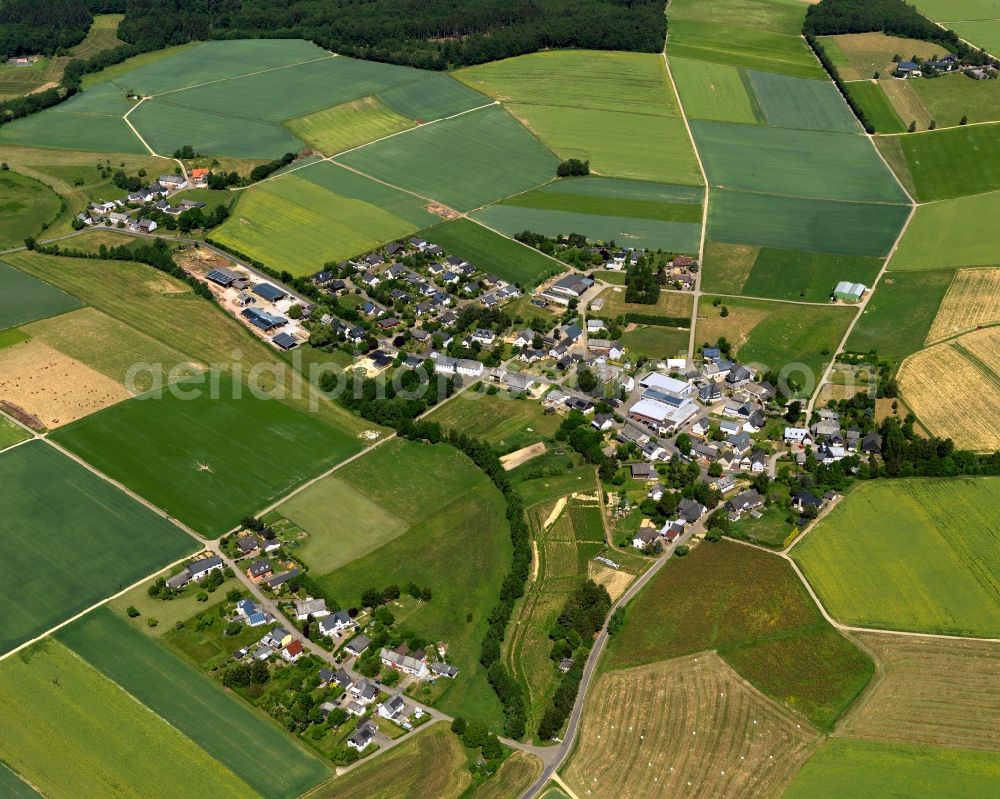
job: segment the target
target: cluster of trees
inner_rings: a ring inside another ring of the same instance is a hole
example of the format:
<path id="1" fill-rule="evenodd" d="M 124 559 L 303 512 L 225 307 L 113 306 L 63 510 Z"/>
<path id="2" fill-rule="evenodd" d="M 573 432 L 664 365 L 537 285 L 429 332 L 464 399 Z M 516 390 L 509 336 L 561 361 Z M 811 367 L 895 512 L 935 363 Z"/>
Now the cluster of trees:
<path id="1" fill-rule="evenodd" d="M 626 287 L 625 302 L 653 305 L 657 303 L 659 299 L 661 286 L 647 256 L 642 256 L 635 264 L 628 267 L 625 278 Z"/>
<path id="2" fill-rule="evenodd" d="M 503 748 L 496 736 L 489 732 L 484 722 L 476 720 L 468 722 L 462 717 L 457 717 L 452 721 L 451 728 L 452 732 L 462 739 L 464 745 L 473 750 L 480 749 L 484 760 L 494 763 L 503 757 Z"/>
<path id="3" fill-rule="evenodd" d="M 675 317 L 660 315 L 643 314 L 632 312 L 627 312 L 624 316 L 625 323 L 631 323 L 672 327 L 689 328 L 691 323 L 690 317 Z"/>
<path id="4" fill-rule="evenodd" d="M 82 41 L 90 27 L 93 19 L 89 0 L 6 0 L 0 7 L 0 58 L 5 59 L 11 56 L 40 54 L 49 56 L 62 53 Z"/>
<path id="5" fill-rule="evenodd" d="M 246 688 L 253 684 L 262 685 L 268 682 L 270 676 L 267 663 L 263 661 L 255 661 L 251 663 L 243 662 L 230 667 L 222 674 L 222 684 L 229 688 Z"/>
<path id="6" fill-rule="evenodd" d="M 251 171 L 249 175 L 251 182 L 256 182 L 264 179 L 278 170 L 291 164 L 296 158 L 296 154 L 292 153 L 285 153 L 282 157 L 261 165 L 254 167 Z"/>
<path id="7" fill-rule="evenodd" d="M 560 163 L 557 169 L 557 176 L 562 178 L 567 177 L 590 175 L 590 169 L 589 160 L 581 161 L 580 159 L 570 158 Z"/>
<path id="8" fill-rule="evenodd" d="M 567 600 L 549 636 L 554 642 L 551 657 L 558 661 L 565 657 L 572 657 L 573 665 L 562 676 L 553 696 L 552 703 L 546 710 L 540 722 L 538 733 L 541 739 L 550 740 L 557 735 L 574 705 L 582 676 L 587 654 L 592 647 L 595 634 L 603 626 L 612 605 L 610 596 L 605 588 L 588 579 L 574 591 Z"/>
<path id="9" fill-rule="evenodd" d="M 617 464 L 614 458 L 610 458 L 602 452 L 604 434 L 592 426 L 587 418 L 579 411 L 573 410 L 564 418 L 555 434 L 556 440 L 565 441 L 588 462 L 598 466 L 602 479 L 610 479 L 614 474 L 617 468 Z M 611 410 L 609 405 L 603 412 L 607 412 Z"/>
<path id="10" fill-rule="evenodd" d="M 487 675 L 505 710 L 505 733 L 512 738 L 520 738 L 525 734 L 526 718 L 524 696 L 520 685 L 507 671 L 501 660 L 502 642 L 516 602 L 524 593 L 524 587 L 529 575 L 531 562 L 530 533 L 524 514 L 523 500 L 502 465 L 496 453 L 488 444 L 454 430 L 445 433 L 437 423 L 417 421 L 401 426 L 399 433 L 407 438 L 435 443 L 446 442 L 465 454 L 494 484 L 505 498 L 513 552 L 511 567 L 502 581 L 499 600 L 488 616 L 488 629 L 482 645 L 480 663 L 487 668 Z"/>
<path id="11" fill-rule="evenodd" d="M 119 36 L 147 51 L 199 39 L 272 38 L 305 38 L 335 52 L 367 59 L 433 69 L 481 63 L 548 48 L 563 47 L 659 52 L 663 49 L 666 25 L 662 0 L 538 0 L 512 3 L 507 0 L 425 0 L 416 4 L 409 0 L 244 0 L 129 0 Z"/>

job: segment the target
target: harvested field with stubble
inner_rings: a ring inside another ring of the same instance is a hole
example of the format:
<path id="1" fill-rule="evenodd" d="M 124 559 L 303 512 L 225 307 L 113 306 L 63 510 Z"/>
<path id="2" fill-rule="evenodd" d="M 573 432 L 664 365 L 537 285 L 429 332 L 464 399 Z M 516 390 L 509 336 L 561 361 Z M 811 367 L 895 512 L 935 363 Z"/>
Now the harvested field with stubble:
<path id="1" fill-rule="evenodd" d="M 842 732 L 850 737 L 883 739 L 919 744 L 1000 751 L 1000 728 L 995 722 L 1000 716 L 1000 643 L 980 641 L 961 641 L 870 633 L 854 635 L 876 655 L 885 667 L 885 675 L 860 707 L 845 719 Z"/>
<path id="2" fill-rule="evenodd" d="M 931 343 L 981 326 L 1000 322 L 1000 268 L 960 269 L 952 282 L 928 333 L 926 343 Z"/>
<path id="3" fill-rule="evenodd" d="M 898 377 L 901 395 L 927 429 L 934 435 L 953 439 L 957 447 L 986 451 L 1000 449 L 1000 374 L 988 365 L 991 361 L 996 367 L 1000 345 L 1000 328 L 987 328 L 923 350 L 909 357 L 901 366 Z"/>
<path id="4" fill-rule="evenodd" d="M 746 683 L 716 653 L 704 653 L 600 676 L 588 698 L 577 748 L 563 776 L 578 795 L 604 799 L 658 799 L 665 796 L 741 799 L 778 795 L 808 758 L 818 737 L 815 731 Z"/>

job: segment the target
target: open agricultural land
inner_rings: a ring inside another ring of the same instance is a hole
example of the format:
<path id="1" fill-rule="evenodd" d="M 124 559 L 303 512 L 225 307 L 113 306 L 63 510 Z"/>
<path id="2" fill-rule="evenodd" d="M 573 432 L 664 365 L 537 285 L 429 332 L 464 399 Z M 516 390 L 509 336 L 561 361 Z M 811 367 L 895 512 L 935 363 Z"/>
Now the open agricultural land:
<path id="1" fill-rule="evenodd" d="M 714 652 L 703 653 L 600 675 L 588 697 L 579 742 L 562 776 L 578 796 L 615 797 L 623 795 L 646 799 L 677 793 L 700 796 L 753 797 L 778 794 L 808 758 L 818 737 L 814 729 L 745 682 Z"/>
<path id="2" fill-rule="evenodd" d="M 984 216 L 989 217 L 996 209 L 1000 209 L 1000 191 L 987 194 L 950 199 L 918 206 L 908 229 L 891 261 L 891 270 L 898 271 L 998 265 L 997 236 L 992 227 L 985 227 L 977 221 Z"/>
<path id="3" fill-rule="evenodd" d="M 427 418 L 442 425 L 446 429 L 454 429 L 492 444 L 499 453 L 507 453 L 553 437 L 559 425 L 560 419 L 554 415 L 546 415 L 538 403 L 522 396 L 513 396 L 501 393 L 493 395 L 472 391 L 464 393 L 430 413 Z"/>
<path id="4" fill-rule="evenodd" d="M 917 0 L 914 4 L 926 17 L 949 28 L 974 45 L 991 53 L 1000 52 L 1000 15 L 995 4 L 989 0 Z"/>
<path id="5" fill-rule="evenodd" d="M 965 269 L 957 271 L 943 299 L 926 338 L 928 344 L 972 330 L 1000 322 L 1000 269 Z"/>
<path id="6" fill-rule="evenodd" d="M 50 188 L 33 179 L 9 170 L 0 171 L 0 212 L 4 219 L 4 224 L 0 232 L 0 249 L 19 246 L 25 238 L 38 235 L 46 224 L 51 223 L 60 211 L 60 199 Z"/>
<path id="7" fill-rule="evenodd" d="M 764 694 L 798 713 L 822 731 L 828 731 L 862 691 L 875 671 L 869 658 L 826 623 L 789 564 L 780 557 L 736 543 L 722 542 L 716 544 L 702 543 L 684 559 L 671 559 L 627 607 L 625 627 L 611 640 L 601 668 L 610 672 L 713 649 L 741 676 Z"/>
<path id="8" fill-rule="evenodd" d="M 30 441 L 0 454 L 0 494 L 7 519 L 9 547 L 7 558 L 9 572 L 5 588 L 7 620 L 0 635 L 0 649 L 4 652 L 29 640 L 154 571 L 188 555 L 198 547 L 193 540 L 175 526 L 47 444 Z"/>
<path id="9" fill-rule="evenodd" d="M 997 542 L 1000 532 L 994 511 L 1000 484 L 996 477 L 976 478 L 918 479 L 860 484 L 790 552 L 832 616 L 845 624 L 920 632 L 996 637 L 1000 626 L 1000 587 L 998 583 Z M 959 517 L 950 511 L 958 506 L 963 509 Z"/>
<path id="10" fill-rule="evenodd" d="M 50 284 L 34 278 L 0 261 L 0 329 L 6 329 L 39 319 L 57 315 L 80 307 L 82 303 L 78 299 Z"/>

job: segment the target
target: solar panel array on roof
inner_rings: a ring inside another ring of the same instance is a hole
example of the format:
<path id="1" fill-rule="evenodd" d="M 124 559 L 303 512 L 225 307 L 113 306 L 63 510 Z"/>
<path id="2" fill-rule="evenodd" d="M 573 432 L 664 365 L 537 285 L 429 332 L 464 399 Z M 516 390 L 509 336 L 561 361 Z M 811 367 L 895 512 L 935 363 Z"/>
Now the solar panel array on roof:
<path id="1" fill-rule="evenodd" d="M 282 317 L 274 316 L 256 308 L 246 308 L 241 315 L 247 319 L 255 326 L 262 330 L 267 331 L 286 324 L 286 320 Z"/>
<path id="2" fill-rule="evenodd" d="M 281 332 L 272 339 L 273 343 L 285 350 L 293 348 L 297 345 L 297 341 L 294 337 L 287 333 Z"/>
<path id="3" fill-rule="evenodd" d="M 234 283 L 237 278 L 235 274 L 228 270 L 224 269 L 213 269 L 206 275 L 207 279 L 223 287 L 228 287 Z"/>
<path id="4" fill-rule="evenodd" d="M 270 284 L 264 283 L 256 284 L 252 289 L 254 293 L 268 301 L 273 302 L 287 296 L 285 292 L 278 288 Z"/>

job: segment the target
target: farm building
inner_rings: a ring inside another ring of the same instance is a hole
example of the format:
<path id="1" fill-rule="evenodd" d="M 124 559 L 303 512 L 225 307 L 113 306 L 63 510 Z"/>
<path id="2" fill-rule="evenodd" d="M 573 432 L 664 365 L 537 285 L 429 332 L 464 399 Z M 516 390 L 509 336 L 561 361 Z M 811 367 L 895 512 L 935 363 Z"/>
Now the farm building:
<path id="1" fill-rule="evenodd" d="M 867 287 L 859 283 L 851 283 L 847 281 L 841 281 L 836 286 L 834 290 L 834 295 L 835 299 L 846 302 L 858 302 L 867 291 Z"/>
<path id="2" fill-rule="evenodd" d="M 266 332 L 286 324 L 287 320 L 282 317 L 274 316 L 256 308 L 247 308 L 240 313 L 245 318 L 253 325 L 259 329 Z"/>
<path id="3" fill-rule="evenodd" d="M 286 292 L 268 283 L 261 283 L 254 286 L 252 290 L 253 292 L 267 301 L 274 302 L 287 296 Z"/>

